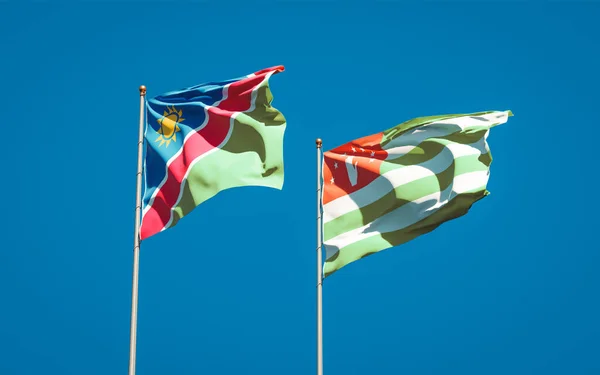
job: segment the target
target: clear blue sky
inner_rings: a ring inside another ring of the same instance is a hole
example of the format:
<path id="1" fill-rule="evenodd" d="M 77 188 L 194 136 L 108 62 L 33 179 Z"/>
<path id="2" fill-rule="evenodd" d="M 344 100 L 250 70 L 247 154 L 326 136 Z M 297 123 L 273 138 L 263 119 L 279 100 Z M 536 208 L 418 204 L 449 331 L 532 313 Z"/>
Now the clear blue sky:
<path id="1" fill-rule="evenodd" d="M 0 75 L 4 168 L 0 193 L 3 198 L 0 256 L 0 375 L 127 374 L 139 85 L 146 84 L 149 97 L 207 81 L 235 78 L 272 65 L 285 64 L 286 71 L 270 79 L 276 107 L 287 116 L 284 189 L 242 188 L 224 192 L 199 207 L 176 226 L 142 243 L 139 311 L 138 374 L 271 374 L 302 375 L 315 373 L 315 137 L 322 137 L 325 150 L 418 116 L 512 109 L 515 115 L 507 124 L 494 128 L 488 140 L 494 157 L 489 188 L 491 195 L 474 206 L 470 213 L 412 242 L 351 264 L 326 280 L 324 287 L 325 374 L 585 375 L 599 373 L 600 327 L 597 175 L 598 106 L 599 101 L 598 2 L 415 2 L 408 6 L 395 2 L 290 1 L 235 4 L 158 1 L 32 2 L 0 1 Z"/>

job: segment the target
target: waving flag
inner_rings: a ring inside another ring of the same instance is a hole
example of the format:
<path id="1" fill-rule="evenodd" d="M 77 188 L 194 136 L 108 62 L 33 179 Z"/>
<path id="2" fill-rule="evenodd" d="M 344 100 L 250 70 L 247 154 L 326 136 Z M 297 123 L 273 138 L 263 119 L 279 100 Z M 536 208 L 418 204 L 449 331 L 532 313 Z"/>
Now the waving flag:
<path id="1" fill-rule="evenodd" d="M 385 249 L 405 243 L 436 228 L 443 223 L 466 214 L 474 202 L 489 194 L 486 188 L 492 159 L 486 140 L 492 127 L 506 122 L 513 113 L 492 111 L 463 115 L 432 116 L 414 119 L 383 132 L 356 140 L 324 153 L 323 180 L 323 236 L 326 253 L 324 276 L 329 275 L 350 263 Z"/>
<path id="2" fill-rule="evenodd" d="M 286 123 L 284 115 L 271 106 L 272 96 L 269 86 L 269 77 L 284 70 L 283 65 L 259 71 L 244 77 L 230 80 L 203 84 L 157 96 L 147 101 L 147 126 L 145 134 L 146 147 L 144 171 L 145 186 L 140 237 L 144 239 L 173 226 L 198 205 L 225 189 L 244 186 L 262 186 L 281 189 L 283 185 L 283 139 Z"/>

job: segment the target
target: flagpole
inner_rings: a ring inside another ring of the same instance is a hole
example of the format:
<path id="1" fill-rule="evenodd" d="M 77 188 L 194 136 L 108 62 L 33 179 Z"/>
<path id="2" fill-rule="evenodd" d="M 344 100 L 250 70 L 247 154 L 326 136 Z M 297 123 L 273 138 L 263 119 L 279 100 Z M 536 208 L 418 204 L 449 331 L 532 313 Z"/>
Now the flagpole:
<path id="1" fill-rule="evenodd" d="M 323 280 L 322 269 L 322 236 L 321 232 L 322 228 L 321 200 L 322 198 L 321 191 L 322 187 L 321 180 L 321 169 L 322 165 L 321 160 L 322 139 L 318 138 L 316 139 L 317 157 L 317 294 L 317 371 L 317 375 L 323 375 L 323 347 L 322 312 L 322 284 Z"/>
<path id="2" fill-rule="evenodd" d="M 138 304 L 139 263 L 140 239 L 139 231 L 140 227 L 142 183 L 143 154 L 144 118 L 144 114 L 146 87 L 142 85 L 139 87 L 140 97 L 140 116 L 139 125 L 138 148 L 137 176 L 135 218 L 134 230 L 133 267 L 132 296 L 131 318 L 130 329 L 130 347 L 129 370 L 129 375 L 135 375 L 136 355 L 137 316 Z"/>

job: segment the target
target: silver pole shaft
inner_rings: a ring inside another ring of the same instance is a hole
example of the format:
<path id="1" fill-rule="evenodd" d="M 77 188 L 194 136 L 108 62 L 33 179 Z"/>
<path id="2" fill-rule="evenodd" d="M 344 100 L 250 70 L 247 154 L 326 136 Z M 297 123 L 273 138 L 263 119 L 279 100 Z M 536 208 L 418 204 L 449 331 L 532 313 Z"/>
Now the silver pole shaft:
<path id="1" fill-rule="evenodd" d="M 322 142 L 321 138 L 316 140 L 317 152 L 317 294 L 317 371 L 317 375 L 323 375 L 323 346 L 322 313 L 322 284 L 323 280 L 322 269 L 322 225 L 321 202 L 322 197 L 321 192 L 322 187 L 321 180 L 321 152 Z"/>
<path id="2" fill-rule="evenodd" d="M 138 296 L 139 268 L 140 237 L 139 235 L 141 211 L 142 189 L 143 148 L 144 124 L 144 116 L 146 87 L 140 85 L 140 116 L 139 125 L 138 148 L 137 182 L 136 193 L 136 204 L 134 232 L 133 266 L 132 298 L 130 332 L 130 348 L 129 371 L 129 375 L 135 375 L 136 359 L 136 346 L 137 324 Z"/>

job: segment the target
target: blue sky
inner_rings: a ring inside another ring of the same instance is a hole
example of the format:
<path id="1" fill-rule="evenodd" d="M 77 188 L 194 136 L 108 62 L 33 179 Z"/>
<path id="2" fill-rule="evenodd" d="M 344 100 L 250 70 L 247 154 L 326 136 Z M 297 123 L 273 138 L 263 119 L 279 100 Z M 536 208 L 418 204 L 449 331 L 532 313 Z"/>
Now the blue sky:
<path id="1" fill-rule="evenodd" d="M 516 115 L 492 131 L 488 140 L 494 157 L 488 196 L 463 217 L 409 243 L 349 265 L 324 282 L 324 374 L 545 374 L 599 374 L 600 316 L 597 230 L 599 205 L 596 197 L 598 120 L 594 114 L 600 85 L 597 18 L 599 2 L 390 2 L 294 1 L 241 3 L 151 1 L 41 2 L 0 2 L 1 88 L 4 170 L 0 193 L 4 199 L 0 274 L 0 375 L 127 373 L 139 85 L 146 84 L 149 97 L 207 81 L 235 78 L 272 65 L 285 64 L 286 71 L 270 79 L 275 105 L 289 121 L 285 139 L 285 183 L 282 191 L 263 188 L 242 188 L 224 192 L 199 207 L 176 226 L 143 242 L 141 255 L 137 374 L 310 374 L 315 372 L 315 137 L 322 137 L 325 150 L 418 116 L 511 109 Z"/>

